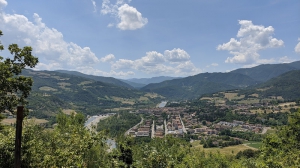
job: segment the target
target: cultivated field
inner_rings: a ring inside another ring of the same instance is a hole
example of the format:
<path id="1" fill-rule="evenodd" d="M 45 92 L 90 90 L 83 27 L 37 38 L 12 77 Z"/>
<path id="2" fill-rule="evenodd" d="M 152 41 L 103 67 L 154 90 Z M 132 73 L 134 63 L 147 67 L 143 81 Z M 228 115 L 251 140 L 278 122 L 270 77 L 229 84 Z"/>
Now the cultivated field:
<path id="1" fill-rule="evenodd" d="M 57 91 L 57 89 L 51 87 L 45 86 L 41 87 L 40 86 L 39 90 L 44 91 Z"/>
<path id="2" fill-rule="evenodd" d="M 245 97 L 245 95 L 242 95 L 238 96 L 238 93 L 224 93 L 224 98 L 227 98 L 229 100 L 236 100 L 241 99 Z"/>
<path id="3" fill-rule="evenodd" d="M 30 123 L 32 122 L 36 124 L 43 124 L 48 122 L 48 121 L 44 119 L 39 119 L 34 118 L 30 119 L 24 119 L 24 122 L 28 122 Z M 8 119 L 3 119 L 1 122 L 2 124 L 7 125 L 15 124 L 16 122 L 16 118 L 12 118 Z"/>
<path id="4" fill-rule="evenodd" d="M 197 140 L 197 141 L 192 142 L 192 145 L 195 149 L 200 150 L 204 150 L 204 152 L 213 152 L 211 153 L 220 152 L 221 154 L 230 155 L 234 155 L 241 151 L 248 149 L 251 149 L 256 150 L 256 148 L 248 146 L 244 144 L 243 144 L 232 146 L 221 148 L 217 147 L 213 148 L 203 148 L 203 145 L 200 145 L 200 141 Z"/>
<path id="5" fill-rule="evenodd" d="M 76 111 L 75 110 L 67 109 L 63 109 L 62 112 L 65 114 L 70 115 L 73 114 L 71 113 L 76 114 Z"/>
<path id="6" fill-rule="evenodd" d="M 135 103 L 133 99 L 129 99 L 118 97 L 113 96 L 112 98 L 114 101 L 118 101 L 122 103 L 123 104 L 127 104 L 134 105 Z"/>

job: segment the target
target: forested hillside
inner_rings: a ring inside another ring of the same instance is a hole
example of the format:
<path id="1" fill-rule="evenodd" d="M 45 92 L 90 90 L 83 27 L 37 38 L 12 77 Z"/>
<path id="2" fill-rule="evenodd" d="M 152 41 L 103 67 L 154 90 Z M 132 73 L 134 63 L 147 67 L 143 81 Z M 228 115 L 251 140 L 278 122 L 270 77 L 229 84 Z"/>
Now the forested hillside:
<path id="1" fill-rule="evenodd" d="M 249 77 L 245 75 L 234 73 L 202 73 L 197 75 L 184 78 L 165 81 L 161 83 L 154 84 L 150 84 L 140 89 L 149 92 L 154 92 L 162 95 L 168 98 L 173 99 L 189 99 L 198 97 L 204 94 L 233 89 L 248 87 L 246 86 L 257 84 L 258 82 Z"/>
<path id="2" fill-rule="evenodd" d="M 300 69 L 300 61 L 295 61 L 297 62 L 294 62 L 286 64 L 265 64 L 250 68 L 243 68 L 232 71 L 230 72 L 235 73 L 237 73 L 246 75 L 258 81 L 264 82 L 270 79 L 278 76 L 286 72 L 294 70 Z"/>
<path id="3" fill-rule="evenodd" d="M 84 77 L 85 78 L 90 79 L 101 82 L 112 84 L 117 86 L 130 88 L 132 89 L 133 87 L 125 82 L 122 81 L 114 78 L 112 77 L 107 77 L 91 75 L 84 74 L 76 71 L 59 70 L 57 70 L 57 72 L 64 73 L 76 76 Z"/>
<path id="4" fill-rule="evenodd" d="M 292 99 L 292 100 L 300 98 L 300 70 L 294 70 L 296 71 L 291 71 L 283 74 L 264 83 L 256 87 L 257 89 L 261 89 L 261 90 L 260 94 L 264 97 L 275 96 L 281 96 L 285 99 Z"/>
<path id="5" fill-rule="evenodd" d="M 287 101 L 290 100 L 298 100 L 300 97 L 300 93 L 299 89 L 300 85 L 300 70 L 293 70 L 295 71 L 290 71 L 283 74 L 277 77 L 271 79 L 263 83 L 244 89 L 238 91 L 239 95 L 245 95 L 245 97 L 250 97 L 254 95 L 256 95 L 255 97 L 262 99 L 265 98 L 275 98 L 279 97 Z"/>
<path id="6" fill-rule="evenodd" d="M 29 98 L 29 107 L 33 114 L 41 116 L 51 116 L 59 110 L 57 109 L 73 109 L 90 115 L 107 111 L 114 108 L 123 108 L 155 104 L 160 101 L 161 97 L 157 95 L 153 95 L 133 89 L 117 86 L 107 83 L 105 83 L 82 77 L 51 71 L 40 71 L 24 70 L 23 75 L 32 77 L 34 81 L 31 94 Z"/>
<path id="7" fill-rule="evenodd" d="M 179 77 L 175 77 L 163 76 L 157 76 L 159 77 L 145 78 L 137 78 L 127 79 L 127 81 L 138 83 L 144 84 L 146 85 L 152 83 L 159 83 L 167 80 L 178 79 L 179 79 Z"/>
<path id="8" fill-rule="evenodd" d="M 226 155 L 218 153 L 213 153 L 205 152 L 183 140 L 169 136 L 162 139 L 157 138 L 148 143 L 137 143 L 130 138 L 118 140 L 117 149 L 109 150 L 105 140 L 107 137 L 105 132 L 90 132 L 83 127 L 84 116 L 80 114 L 70 116 L 60 113 L 57 117 L 58 124 L 52 131 L 36 125 L 27 124 L 23 132 L 22 151 L 22 167 L 96 167 L 140 167 L 153 168 L 159 167 L 163 168 L 172 167 L 176 167 L 180 168 L 185 167 L 195 168 L 202 167 L 237 167 L 241 168 L 276 167 L 280 168 L 291 167 L 300 167 L 299 158 L 300 152 L 299 143 L 300 145 L 299 135 L 300 111 L 290 114 L 288 124 L 279 128 L 277 132 L 269 134 L 263 141 L 263 144 L 259 151 L 250 150 L 250 149 L 236 154 Z M 13 142 L 15 132 L 12 128 L 8 128 L 0 133 L 0 167 L 13 167 L 14 161 L 14 146 Z"/>

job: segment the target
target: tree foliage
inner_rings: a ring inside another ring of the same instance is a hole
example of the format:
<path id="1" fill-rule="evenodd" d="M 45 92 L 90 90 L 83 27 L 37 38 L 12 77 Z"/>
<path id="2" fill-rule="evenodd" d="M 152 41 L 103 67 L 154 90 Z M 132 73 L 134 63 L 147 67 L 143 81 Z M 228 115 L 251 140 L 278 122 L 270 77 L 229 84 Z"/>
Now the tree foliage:
<path id="1" fill-rule="evenodd" d="M 264 141 L 262 148 L 262 159 L 267 166 L 272 167 L 300 167 L 300 112 L 300 108 L 297 112 L 293 113 L 289 116 L 289 120 L 288 125 L 281 127 L 276 133 L 268 135 L 264 140 L 263 143 Z"/>
<path id="2" fill-rule="evenodd" d="M 53 130 L 44 128 L 40 126 L 31 124 L 26 124 L 23 132 L 22 153 L 22 167 L 100 167 L 110 167 L 107 150 L 108 148 L 105 141 L 105 136 L 103 132 L 97 133 L 88 131 L 84 126 L 84 120 L 85 118 L 81 113 L 69 116 L 60 112 L 57 116 L 57 125 Z M 0 132 L 0 167 L 13 167 L 14 159 L 14 143 L 15 133 L 13 129 L 9 129 L 4 132 Z"/>
<path id="3" fill-rule="evenodd" d="M 119 112 L 119 113 L 104 120 L 98 123 L 97 128 L 98 131 L 107 130 L 109 131 L 110 138 L 111 137 L 123 136 L 125 132 L 126 131 L 132 127 L 137 124 L 141 121 L 141 117 L 136 115 L 137 114 L 133 114 L 126 112 Z"/>
<path id="4" fill-rule="evenodd" d="M 30 77 L 20 76 L 23 69 L 27 67 L 33 68 L 38 63 L 38 59 L 31 54 L 32 50 L 31 46 L 26 46 L 23 48 L 19 48 L 18 44 L 12 44 L 7 47 L 9 51 L 13 56 L 13 58 L 8 58 L 4 59 L 1 55 L 0 58 L 0 112 L 7 110 L 13 112 L 15 107 L 19 104 L 26 105 L 26 99 L 29 95 L 33 81 Z M 0 44 L 0 51 L 4 50 L 4 46 Z M 2 32 L 0 29 L 0 36 L 3 36 Z"/>

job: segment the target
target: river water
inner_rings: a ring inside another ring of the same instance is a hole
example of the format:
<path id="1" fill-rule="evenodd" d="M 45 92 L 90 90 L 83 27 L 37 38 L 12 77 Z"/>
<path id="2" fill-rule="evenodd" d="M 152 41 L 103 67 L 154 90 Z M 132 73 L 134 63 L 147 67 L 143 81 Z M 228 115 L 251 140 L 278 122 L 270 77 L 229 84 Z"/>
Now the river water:
<path id="1" fill-rule="evenodd" d="M 165 107 L 168 101 L 163 101 L 157 106 L 160 108 L 161 108 Z"/>
<path id="2" fill-rule="evenodd" d="M 84 125 L 85 125 L 85 127 L 90 124 L 93 120 L 94 120 L 99 116 L 93 116 L 91 117 L 86 121 Z"/>
<path id="3" fill-rule="evenodd" d="M 106 141 L 107 145 L 110 147 L 110 151 L 111 150 L 116 148 L 116 144 L 115 140 L 111 139 L 107 139 Z M 85 123 L 86 124 L 84 124 L 86 128 L 87 126 L 88 125 L 96 119 L 98 119 L 96 118 L 100 116 L 93 116 L 89 118 L 88 119 Z"/>

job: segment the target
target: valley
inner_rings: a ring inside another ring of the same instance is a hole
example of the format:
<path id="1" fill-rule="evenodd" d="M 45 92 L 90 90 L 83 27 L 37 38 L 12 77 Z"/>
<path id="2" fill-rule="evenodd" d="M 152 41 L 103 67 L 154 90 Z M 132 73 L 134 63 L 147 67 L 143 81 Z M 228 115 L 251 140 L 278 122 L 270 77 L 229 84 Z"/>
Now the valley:
<path id="1" fill-rule="evenodd" d="M 41 71 L 25 70 L 22 75 L 32 77 L 34 81 L 28 105 L 29 113 L 25 122 L 47 129 L 56 130 L 56 125 L 61 123 L 60 118 L 73 117 L 82 115 L 85 128 L 95 133 L 101 133 L 109 139 L 105 141 L 110 153 L 122 149 L 122 143 L 129 143 L 130 149 L 140 153 L 144 145 L 156 145 L 152 143 L 165 143 L 160 140 L 171 141 L 175 144 L 188 145 L 190 152 L 201 151 L 215 155 L 226 155 L 238 158 L 250 152 L 253 156 L 261 150 L 264 145 L 264 139 L 279 131 L 281 127 L 287 126 L 289 122 L 289 116 L 295 114 L 300 108 L 300 70 L 292 70 L 287 72 L 276 69 L 276 75 L 266 81 L 251 78 L 251 73 L 256 74 L 257 66 L 252 69 L 234 71 L 242 74 L 230 72 L 226 73 L 205 73 L 185 78 L 169 79 L 160 83 L 151 83 L 141 88 L 132 86 L 128 83 L 117 82 L 118 79 L 109 79 L 91 76 L 75 72 L 57 71 Z M 15 126 L 15 114 L 6 112 L 1 123 L 7 126 Z M 168 144 L 164 144 L 162 148 L 167 148 Z M 261 64 L 258 69 L 265 68 Z M 157 154 L 163 154 L 162 150 Z"/>

